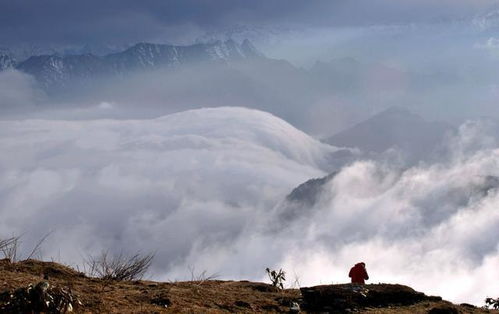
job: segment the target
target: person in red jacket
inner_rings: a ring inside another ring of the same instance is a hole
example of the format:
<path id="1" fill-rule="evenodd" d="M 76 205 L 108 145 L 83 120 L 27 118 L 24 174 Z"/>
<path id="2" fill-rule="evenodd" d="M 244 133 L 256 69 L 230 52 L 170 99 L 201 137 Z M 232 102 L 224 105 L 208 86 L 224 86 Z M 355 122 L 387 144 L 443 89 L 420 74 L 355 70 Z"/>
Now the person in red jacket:
<path id="1" fill-rule="evenodd" d="M 350 269 L 349 276 L 351 279 L 351 283 L 354 284 L 365 284 L 364 280 L 368 280 L 369 279 L 364 262 L 361 262 L 356 264 Z"/>

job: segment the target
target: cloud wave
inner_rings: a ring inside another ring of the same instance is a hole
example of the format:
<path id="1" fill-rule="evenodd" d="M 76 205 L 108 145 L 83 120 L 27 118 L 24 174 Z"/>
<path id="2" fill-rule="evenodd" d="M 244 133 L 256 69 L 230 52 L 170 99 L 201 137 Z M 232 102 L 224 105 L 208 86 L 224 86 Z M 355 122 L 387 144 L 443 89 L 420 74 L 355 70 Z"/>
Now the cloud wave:
<path id="1" fill-rule="evenodd" d="M 498 202 L 499 152 L 492 137 L 484 137 L 485 128 L 479 123 L 469 123 L 461 127 L 457 136 L 449 142 L 454 154 L 440 162 L 399 169 L 388 161 L 362 160 L 346 165 L 325 188 L 320 201 L 312 207 L 303 209 L 299 216 L 285 227 L 276 218 L 286 207 L 283 199 L 294 187 L 310 178 L 323 176 L 331 170 L 330 160 L 337 148 L 320 143 L 279 118 L 264 112 L 242 108 L 218 108 L 193 110 L 148 120 L 98 120 L 78 121 L 32 120 L 0 122 L 0 236 L 24 233 L 27 246 L 49 231 L 53 231 L 43 250 L 45 258 L 54 257 L 71 264 L 80 264 L 86 254 L 106 249 L 117 251 L 157 251 L 151 275 L 157 279 L 189 279 L 187 265 L 220 274 L 222 278 L 264 280 L 264 267 L 284 267 L 291 281 L 298 277 L 301 285 L 347 281 L 346 272 L 350 265 L 362 259 L 367 263 L 373 282 L 393 282 L 407 284 L 426 292 L 440 295 L 455 301 L 481 303 L 484 297 L 495 292 L 499 258 L 499 219 Z M 489 139 L 478 143 L 477 138 Z"/>
<path id="2" fill-rule="evenodd" d="M 235 238 L 256 216 L 264 215 L 295 185 L 312 176 L 324 175 L 328 155 L 337 150 L 311 138 L 282 120 L 263 112 L 241 108 L 215 108 L 189 111 L 149 120 L 107 120 L 75 121 L 33 120 L 0 122 L 0 145 L 2 152 L 0 159 L 0 221 L 1 236 L 26 233 L 28 243 L 50 230 L 54 231 L 51 244 L 46 249 L 45 256 L 61 256 L 66 262 L 79 263 L 82 255 L 108 248 L 118 250 L 157 250 L 157 268 L 164 271 L 179 263 L 184 266 L 184 258 L 196 245 Z"/>

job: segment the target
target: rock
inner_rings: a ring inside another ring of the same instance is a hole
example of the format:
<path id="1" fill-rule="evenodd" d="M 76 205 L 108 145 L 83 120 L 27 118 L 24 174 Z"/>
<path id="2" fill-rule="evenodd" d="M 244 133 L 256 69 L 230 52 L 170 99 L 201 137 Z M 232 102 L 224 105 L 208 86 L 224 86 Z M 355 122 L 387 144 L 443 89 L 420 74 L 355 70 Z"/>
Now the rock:
<path id="1" fill-rule="evenodd" d="M 62 288 L 55 287 L 51 287 L 47 281 L 41 281 L 35 285 L 31 284 L 26 287 L 17 289 L 13 291 L 7 291 L 0 294 L 0 312 L 5 313 L 26 313 L 37 312 L 60 313 L 72 312 L 75 306 L 81 306 L 83 305 L 76 296 L 69 291 Z"/>
<path id="2" fill-rule="evenodd" d="M 278 303 L 280 306 L 289 307 L 290 310 L 288 311 L 291 313 L 299 313 L 300 311 L 300 305 L 301 299 L 291 297 L 287 296 L 282 296 L 284 297 L 279 297 L 275 299 Z"/>
<path id="3" fill-rule="evenodd" d="M 367 307 L 385 307 L 403 305 L 410 305 L 434 299 L 429 297 L 406 286 L 385 284 L 358 286 L 347 284 L 342 285 L 326 285 L 300 289 L 304 300 L 304 308 L 308 310 L 317 311 L 322 311 L 343 312 L 347 309 L 363 309 Z"/>
<path id="4" fill-rule="evenodd" d="M 471 309 L 475 309 L 477 307 L 471 304 L 465 303 L 461 303 L 460 306 L 463 307 Z"/>
<path id="5" fill-rule="evenodd" d="M 53 302 L 53 297 L 47 293 L 50 286 L 50 284 L 46 281 L 42 281 L 35 285 L 35 287 L 30 291 L 31 293 L 31 301 L 33 305 L 34 308 L 43 309 L 47 307 L 48 307 L 47 303 Z"/>
<path id="6" fill-rule="evenodd" d="M 151 300 L 151 304 L 153 304 L 166 308 L 171 305 L 171 302 L 169 298 L 165 295 L 160 295 L 155 297 Z"/>

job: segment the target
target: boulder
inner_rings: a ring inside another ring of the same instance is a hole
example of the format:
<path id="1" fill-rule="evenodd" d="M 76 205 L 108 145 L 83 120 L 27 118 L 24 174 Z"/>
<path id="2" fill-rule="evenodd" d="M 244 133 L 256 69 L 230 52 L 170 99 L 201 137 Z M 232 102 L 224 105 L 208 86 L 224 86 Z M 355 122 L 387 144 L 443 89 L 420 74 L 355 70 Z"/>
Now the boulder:
<path id="1" fill-rule="evenodd" d="M 358 309 L 370 307 L 383 307 L 412 305 L 424 301 L 440 301 L 441 297 L 436 297 L 426 296 L 424 293 L 418 292 L 407 286 L 386 284 L 368 285 L 363 286 L 347 284 L 339 285 L 326 285 L 304 288 L 300 288 L 303 298 L 305 309 L 315 311 L 326 311 L 332 313 L 338 313 L 347 311 L 347 309 Z"/>

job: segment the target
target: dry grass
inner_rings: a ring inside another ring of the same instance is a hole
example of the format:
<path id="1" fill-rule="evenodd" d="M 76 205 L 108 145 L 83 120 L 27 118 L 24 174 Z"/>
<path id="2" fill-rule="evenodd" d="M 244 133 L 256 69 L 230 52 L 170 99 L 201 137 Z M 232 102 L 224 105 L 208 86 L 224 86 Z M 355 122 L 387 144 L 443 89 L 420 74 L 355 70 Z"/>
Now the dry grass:
<path id="1" fill-rule="evenodd" d="M 88 277 L 83 273 L 57 263 L 29 260 L 13 263 L 6 260 L 0 260 L 0 292 L 25 286 L 31 283 L 36 283 L 46 277 L 51 285 L 71 289 L 83 303 L 83 307 L 77 311 L 88 313 L 227 313 L 231 312 L 244 313 L 250 313 L 289 312 L 289 301 L 297 300 L 301 297 L 299 289 L 285 289 L 280 291 L 268 284 L 243 281 L 204 280 L 201 286 L 196 281 L 190 282 L 164 283 L 149 281 L 111 281 Z M 445 302 L 427 302 L 411 306 L 376 309 L 366 309 L 366 313 L 427 313 L 432 307 L 450 304 Z M 462 313 L 487 313 L 487 311 L 480 309 L 470 310 L 457 306 Z M 488 313 L 499 313 L 497 310 Z"/>
<path id="2" fill-rule="evenodd" d="M 84 312 L 125 313 L 152 313 L 156 312 L 189 313 L 255 312 L 266 312 L 287 311 L 289 307 L 278 304 L 281 297 L 299 298 L 299 290 L 277 291 L 267 284 L 259 283 L 211 280 L 206 280 L 200 285 L 198 281 L 169 283 L 163 283 L 148 281 L 111 281 L 88 277 L 83 273 L 53 262 L 43 262 L 31 260 L 13 263 L 3 260 L 0 264 L 0 292 L 38 282 L 48 276 L 48 281 L 53 285 L 70 288 L 83 303 Z M 164 303 L 170 304 L 166 309 Z"/>
<path id="3" fill-rule="evenodd" d="M 138 253 L 130 256 L 125 255 L 121 253 L 118 255 L 111 255 L 107 252 L 103 252 L 99 257 L 89 256 L 86 262 L 86 271 L 88 275 L 106 280 L 128 281 L 141 279 L 150 266 L 155 254 L 142 255 Z"/>

